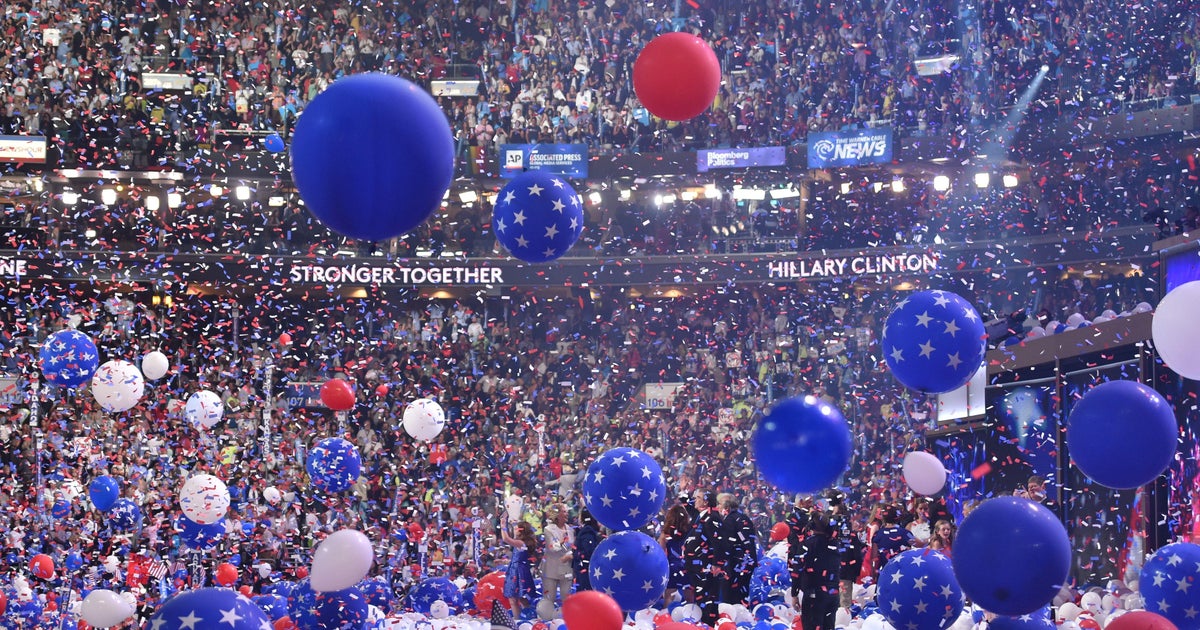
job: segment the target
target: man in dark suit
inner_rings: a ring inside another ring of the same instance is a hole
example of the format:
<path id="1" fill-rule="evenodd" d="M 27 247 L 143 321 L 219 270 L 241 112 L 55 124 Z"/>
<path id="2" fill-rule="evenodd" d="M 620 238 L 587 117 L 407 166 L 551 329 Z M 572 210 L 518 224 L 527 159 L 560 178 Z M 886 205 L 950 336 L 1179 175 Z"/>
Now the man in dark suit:
<path id="1" fill-rule="evenodd" d="M 749 597 L 750 580 L 757 565 L 758 552 L 757 535 L 752 521 L 740 510 L 740 506 L 734 495 L 726 494 L 719 497 L 724 513 L 721 526 L 721 541 L 724 553 L 727 577 L 723 594 L 721 599 L 724 603 L 737 604 L 745 603 Z"/>
<path id="2" fill-rule="evenodd" d="M 717 501 L 715 493 L 696 491 L 694 501 L 694 505 L 698 513 L 690 533 L 684 541 L 684 559 L 687 573 L 694 590 L 695 601 L 701 607 L 702 615 L 701 622 L 714 627 L 717 621 L 721 582 L 725 573 L 721 541 L 721 526 L 722 520 L 716 509 Z"/>
<path id="3" fill-rule="evenodd" d="M 808 533 L 802 542 L 800 551 L 801 569 L 798 587 L 804 596 L 800 603 L 802 624 L 805 630 L 833 630 L 839 601 L 841 558 L 838 542 L 834 537 L 828 514 L 814 513 L 809 521 Z"/>

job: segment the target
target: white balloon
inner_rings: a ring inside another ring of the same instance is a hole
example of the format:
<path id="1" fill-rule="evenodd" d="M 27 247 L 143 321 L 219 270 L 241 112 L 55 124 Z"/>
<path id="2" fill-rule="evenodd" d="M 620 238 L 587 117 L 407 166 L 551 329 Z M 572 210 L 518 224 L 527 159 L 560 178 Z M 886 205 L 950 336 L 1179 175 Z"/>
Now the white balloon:
<path id="1" fill-rule="evenodd" d="M 282 495 L 278 488 L 273 486 L 269 486 L 263 490 L 263 497 L 270 505 L 278 505 L 282 499 Z"/>
<path id="2" fill-rule="evenodd" d="M 1045 329 L 1047 335 L 1051 335 L 1056 334 L 1061 323 L 1056 320 L 1052 320 L 1046 324 Z"/>
<path id="3" fill-rule="evenodd" d="M 1077 605 L 1072 602 L 1066 602 L 1059 607 L 1056 618 L 1057 619 L 1065 621 L 1072 621 L 1076 619 L 1082 611 Z"/>
<path id="4" fill-rule="evenodd" d="M 1153 316 L 1152 323 L 1152 337 L 1157 351 L 1169 368 L 1182 376 L 1192 379 L 1200 379 L 1200 281 L 1194 281 L 1178 286 L 1163 298 Z"/>
<path id="5" fill-rule="evenodd" d="M 403 415 L 403 425 L 406 432 L 416 440 L 428 442 L 437 437 L 443 429 L 445 424 L 445 414 L 440 405 L 432 399 L 425 398 L 414 401 L 405 408 Z"/>
<path id="6" fill-rule="evenodd" d="M 184 413 L 187 421 L 202 428 L 207 429 L 212 427 L 220 421 L 223 415 L 223 404 L 220 398 L 216 393 L 206 390 L 202 390 L 192 394 L 186 401 Z"/>
<path id="7" fill-rule="evenodd" d="M 513 521 L 516 521 L 520 519 L 523 506 L 523 500 L 521 496 L 513 494 L 514 495 L 508 495 L 505 500 L 505 506 L 509 519 Z"/>
<path id="8" fill-rule="evenodd" d="M 267 578 L 270 574 L 272 570 L 271 564 L 264 562 L 259 564 L 256 568 L 258 573 L 261 578 Z"/>
<path id="9" fill-rule="evenodd" d="M 1094 591 L 1090 591 L 1083 594 L 1080 601 L 1080 605 L 1084 611 L 1088 612 L 1094 615 L 1103 612 L 1102 602 L 1102 598 L 1100 594 Z"/>
<path id="10" fill-rule="evenodd" d="M 97 589 L 92 591 L 84 598 L 80 610 L 81 615 L 85 621 L 93 627 L 104 628 L 116 626 L 132 616 L 134 610 L 122 596 L 108 589 Z"/>
<path id="11" fill-rule="evenodd" d="M 142 361 L 142 373 L 146 379 L 153 380 L 157 380 L 166 375 L 169 370 L 169 361 L 166 355 L 158 351 L 151 351 L 144 355 Z"/>
<path id="12" fill-rule="evenodd" d="M 540 619 L 545 620 L 553 619 L 556 615 L 556 610 L 554 602 L 549 598 L 543 597 L 538 602 L 535 609 Z M 431 606 L 431 614 L 433 610 Z"/>
<path id="13" fill-rule="evenodd" d="M 124 412 L 136 406 L 144 392 L 144 380 L 140 371 L 131 363 L 121 360 L 113 360 L 105 363 L 98 369 L 92 379 L 91 388 L 94 397 L 102 409 L 109 412 Z"/>
<path id="14" fill-rule="evenodd" d="M 1077 312 L 1069 315 L 1066 321 L 1067 326 L 1077 326 L 1085 321 L 1085 316 Z"/>
<path id="15" fill-rule="evenodd" d="M 1140 302 L 1133 308 L 1132 314 L 1138 314 L 1147 313 L 1153 311 L 1154 309 L 1149 303 L 1145 302 Z"/>
<path id="16" fill-rule="evenodd" d="M 1047 336 L 1047 332 L 1046 329 L 1040 326 L 1035 326 L 1026 333 L 1025 340 L 1031 340 Z"/>
<path id="17" fill-rule="evenodd" d="M 674 621 L 686 621 L 684 620 L 699 621 L 701 618 L 701 611 L 698 605 L 689 603 L 678 606 L 672 611 L 671 616 Z"/>
<path id="18" fill-rule="evenodd" d="M 211 474 L 197 474 L 187 480 L 180 491 L 179 496 L 180 507 L 187 518 L 199 524 L 212 524 L 217 522 L 226 514 L 231 501 L 228 489 L 223 481 Z"/>
<path id="19" fill-rule="evenodd" d="M 903 477 L 910 488 L 919 495 L 934 495 L 941 491 L 946 483 L 947 474 L 942 462 L 935 456 L 925 451 L 913 451 L 906 454 L 903 461 Z"/>
<path id="20" fill-rule="evenodd" d="M 1117 318 L 1118 314 L 1114 311 L 1110 309 L 1105 309 L 1100 315 L 1107 318 L 1110 320 Z"/>
<path id="21" fill-rule="evenodd" d="M 314 552 L 310 573 L 310 583 L 313 590 L 319 592 L 339 591 L 355 585 L 367 575 L 374 561 L 374 554 L 371 542 L 367 536 L 357 530 L 343 529 L 332 534 L 318 545 Z"/>

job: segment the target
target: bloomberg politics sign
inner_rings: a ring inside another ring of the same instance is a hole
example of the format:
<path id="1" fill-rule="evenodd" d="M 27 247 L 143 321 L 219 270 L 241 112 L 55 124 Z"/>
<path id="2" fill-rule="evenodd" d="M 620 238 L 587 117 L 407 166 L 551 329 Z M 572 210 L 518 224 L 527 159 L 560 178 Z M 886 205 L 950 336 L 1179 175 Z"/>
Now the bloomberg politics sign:
<path id="1" fill-rule="evenodd" d="M 545 170 L 564 177 L 582 179 L 588 176 L 588 151 L 586 145 L 578 144 L 506 144 L 501 146 L 502 166 L 500 176 L 507 178 L 511 178 L 526 170 Z"/>
<path id="2" fill-rule="evenodd" d="M 870 163 L 886 163 L 892 161 L 893 151 L 893 134 L 890 126 L 886 128 L 815 133 L 809 135 L 808 144 L 808 168 L 819 169 L 843 167 L 852 167 Z"/>
<path id="3" fill-rule="evenodd" d="M 786 164 L 786 152 L 784 146 L 772 147 L 699 150 L 697 153 L 697 171 L 706 172 L 712 169 L 762 167 L 782 166 Z"/>

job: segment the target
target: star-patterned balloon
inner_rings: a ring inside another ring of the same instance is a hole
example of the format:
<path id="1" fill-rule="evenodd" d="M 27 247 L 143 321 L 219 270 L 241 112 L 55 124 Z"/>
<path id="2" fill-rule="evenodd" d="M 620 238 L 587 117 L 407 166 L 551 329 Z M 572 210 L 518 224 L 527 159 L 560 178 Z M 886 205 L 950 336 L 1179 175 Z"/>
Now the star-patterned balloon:
<path id="1" fill-rule="evenodd" d="M 588 467 L 582 486 L 585 505 L 600 524 L 617 531 L 639 529 L 660 513 L 666 494 L 666 486 L 660 465 L 648 454 L 632 448 L 620 447 L 607 451 Z"/>
<path id="2" fill-rule="evenodd" d="M 313 486 L 325 492 L 339 492 L 349 489 L 358 478 L 361 470 L 361 457 L 356 447 L 347 440 L 340 438 L 326 438 L 318 443 L 307 456 L 306 465 Z"/>
<path id="3" fill-rule="evenodd" d="M 50 335 L 43 344 L 39 354 L 43 374 L 49 382 L 66 387 L 74 387 L 89 381 L 96 372 L 99 364 L 99 353 L 93 341 L 84 333 L 74 330 L 63 330 Z"/>
<path id="4" fill-rule="evenodd" d="M 408 607 L 419 613 L 428 614 L 432 605 L 439 600 L 445 602 L 451 614 L 454 614 L 462 608 L 462 595 L 460 589 L 449 579 L 442 577 L 426 579 L 410 592 L 408 598 Z"/>
<path id="5" fill-rule="evenodd" d="M 297 583 L 288 596 L 288 609 L 290 618 L 300 630 L 361 630 L 367 619 L 368 607 L 366 599 L 357 588 L 353 587 L 339 591 L 323 592 L 313 591 L 307 578 Z"/>
<path id="6" fill-rule="evenodd" d="M 1050 630 L 1057 627 L 1051 618 L 1050 608 L 1044 608 L 1032 613 L 1019 616 L 997 616 L 988 625 L 989 630 Z"/>
<path id="7" fill-rule="evenodd" d="M 956 622 L 964 606 L 962 593 L 949 558 L 937 551 L 924 549 L 914 549 L 900 553 L 887 562 L 880 574 L 878 590 L 879 610 L 897 630 L 943 630 Z"/>
<path id="8" fill-rule="evenodd" d="M 223 518 L 212 524 L 200 524 L 193 521 L 184 516 L 179 516 L 176 521 L 176 529 L 179 533 L 181 542 L 192 549 L 205 550 L 213 548 L 225 538 L 227 532 L 225 519 Z"/>
<path id="9" fill-rule="evenodd" d="M 268 618 L 272 622 L 287 616 L 288 612 L 287 607 L 287 599 L 281 595 L 273 593 L 260 595 L 253 598 L 252 602 L 260 608 Z"/>
<path id="10" fill-rule="evenodd" d="M 112 508 L 108 513 L 111 524 L 116 528 L 123 531 L 127 531 L 135 529 L 142 520 L 142 513 L 138 505 L 130 499 L 124 498 L 117 500 Z"/>
<path id="11" fill-rule="evenodd" d="M 378 577 L 360 582 L 357 586 L 365 597 L 369 605 L 377 607 L 386 613 L 390 613 L 392 609 L 393 594 L 391 586 L 385 578 Z"/>
<path id="12" fill-rule="evenodd" d="M 666 553 L 656 541 L 643 533 L 635 531 L 622 531 L 607 537 L 594 550 L 588 571 L 593 589 L 609 595 L 627 612 L 633 612 L 647 608 L 660 599 L 667 583 L 669 566 Z"/>
<path id="13" fill-rule="evenodd" d="M 218 628 L 232 630 L 272 630 L 272 625 L 261 609 L 240 593 L 226 588 L 203 588 L 178 593 L 160 606 L 149 620 L 148 630 L 205 630 Z"/>
<path id="14" fill-rule="evenodd" d="M 1140 592 L 1144 598 L 1146 610 L 1160 615 L 1171 621 L 1181 630 L 1200 630 L 1200 545 L 1189 543 L 1174 543 L 1160 548 L 1145 562 L 1139 580 Z"/>
<path id="15" fill-rule="evenodd" d="M 554 260 L 564 255 L 580 237 L 584 223 L 583 207 L 575 190 L 567 183 L 555 175 L 543 170 L 530 170 L 518 175 L 502 189 L 496 199 L 493 211 L 493 230 L 500 243 L 515 257 L 526 262 L 539 263 Z"/>
<path id="16" fill-rule="evenodd" d="M 884 358 L 896 379 L 906 386 L 920 392 L 936 394 L 952 391 L 966 384 L 982 364 L 986 351 L 987 334 L 981 318 L 973 306 L 962 297 L 947 291 L 915 292 L 904 298 L 887 318 L 882 334 Z"/>

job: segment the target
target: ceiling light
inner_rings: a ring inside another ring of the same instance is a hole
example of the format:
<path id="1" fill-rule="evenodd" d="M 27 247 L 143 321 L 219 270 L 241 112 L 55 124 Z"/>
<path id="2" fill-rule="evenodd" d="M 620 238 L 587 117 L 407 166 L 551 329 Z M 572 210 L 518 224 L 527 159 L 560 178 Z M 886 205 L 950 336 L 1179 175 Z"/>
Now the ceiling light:
<path id="1" fill-rule="evenodd" d="M 898 193 L 903 193 L 906 189 L 904 181 L 902 178 L 896 178 L 892 180 L 891 187 L 893 192 Z"/>
<path id="2" fill-rule="evenodd" d="M 168 206 L 169 208 L 173 209 L 177 208 L 182 205 L 182 195 L 176 192 L 172 192 L 167 194 Z"/>
<path id="3" fill-rule="evenodd" d="M 987 188 L 990 183 L 990 174 L 986 172 L 979 172 L 974 175 L 974 182 L 977 188 Z"/>
<path id="4" fill-rule="evenodd" d="M 221 186 L 215 184 L 210 186 L 210 193 L 212 197 L 216 198 L 221 196 L 225 193 Z"/>
<path id="5" fill-rule="evenodd" d="M 589 193 L 589 199 L 592 204 L 600 204 L 602 200 L 602 194 L 598 191 L 593 191 Z"/>
<path id="6" fill-rule="evenodd" d="M 850 193 L 851 188 L 851 184 L 848 182 L 843 182 L 840 187 L 841 194 L 845 195 Z"/>
<path id="7" fill-rule="evenodd" d="M 283 207 L 286 203 L 286 199 L 281 196 L 271 196 L 268 200 L 268 205 L 271 207 Z"/>
<path id="8" fill-rule="evenodd" d="M 65 205 L 74 205 L 78 202 L 79 198 L 79 194 L 75 192 L 71 191 L 64 191 L 62 194 L 62 200 Z"/>
<path id="9" fill-rule="evenodd" d="M 235 195 L 238 200 L 243 201 L 248 201 L 251 196 L 251 191 L 249 187 L 245 185 L 240 185 L 235 188 Z"/>
<path id="10" fill-rule="evenodd" d="M 111 206 L 116 204 L 117 200 L 117 193 L 116 189 L 106 188 L 101 191 L 101 200 L 104 205 Z"/>
<path id="11" fill-rule="evenodd" d="M 1009 188 L 1013 188 L 1019 185 L 1019 177 L 1015 174 L 1005 174 L 1003 177 L 1003 183 L 1004 187 Z"/>
<path id="12" fill-rule="evenodd" d="M 477 202 L 479 198 L 477 192 L 473 190 L 468 190 L 460 193 L 459 196 L 461 202 L 465 204 L 473 204 Z"/>
<path id="13" fill-rule="evenodd" d="M 796 198 L 800 197 L 800 191 L 791 187 L 775 189 L 770 191 L 771 198 L 776 200 Z"/>
<path id="14" fill-rule="evenodd" d="M 159 196 L 150 196 L 145 199 L 145 209 L 151 212 L 156 212 L 159 210 L 161 202 Z"/>
<path id="15" fill-rule="evenodd" d="M 949 190 L 951 182 L 949 177 L 945 175 L 936 175 L 933 180 L 933 186 L 936 191 L 943 192 Z"/>
<path id="16" fill-rule="evenodd" d="M 704 187 L 705 193 L 705 197 L 709 199 L 717 199 L 721 198 L 722 194 L 721 190 L 714 184 L 709 184 Z"/>

